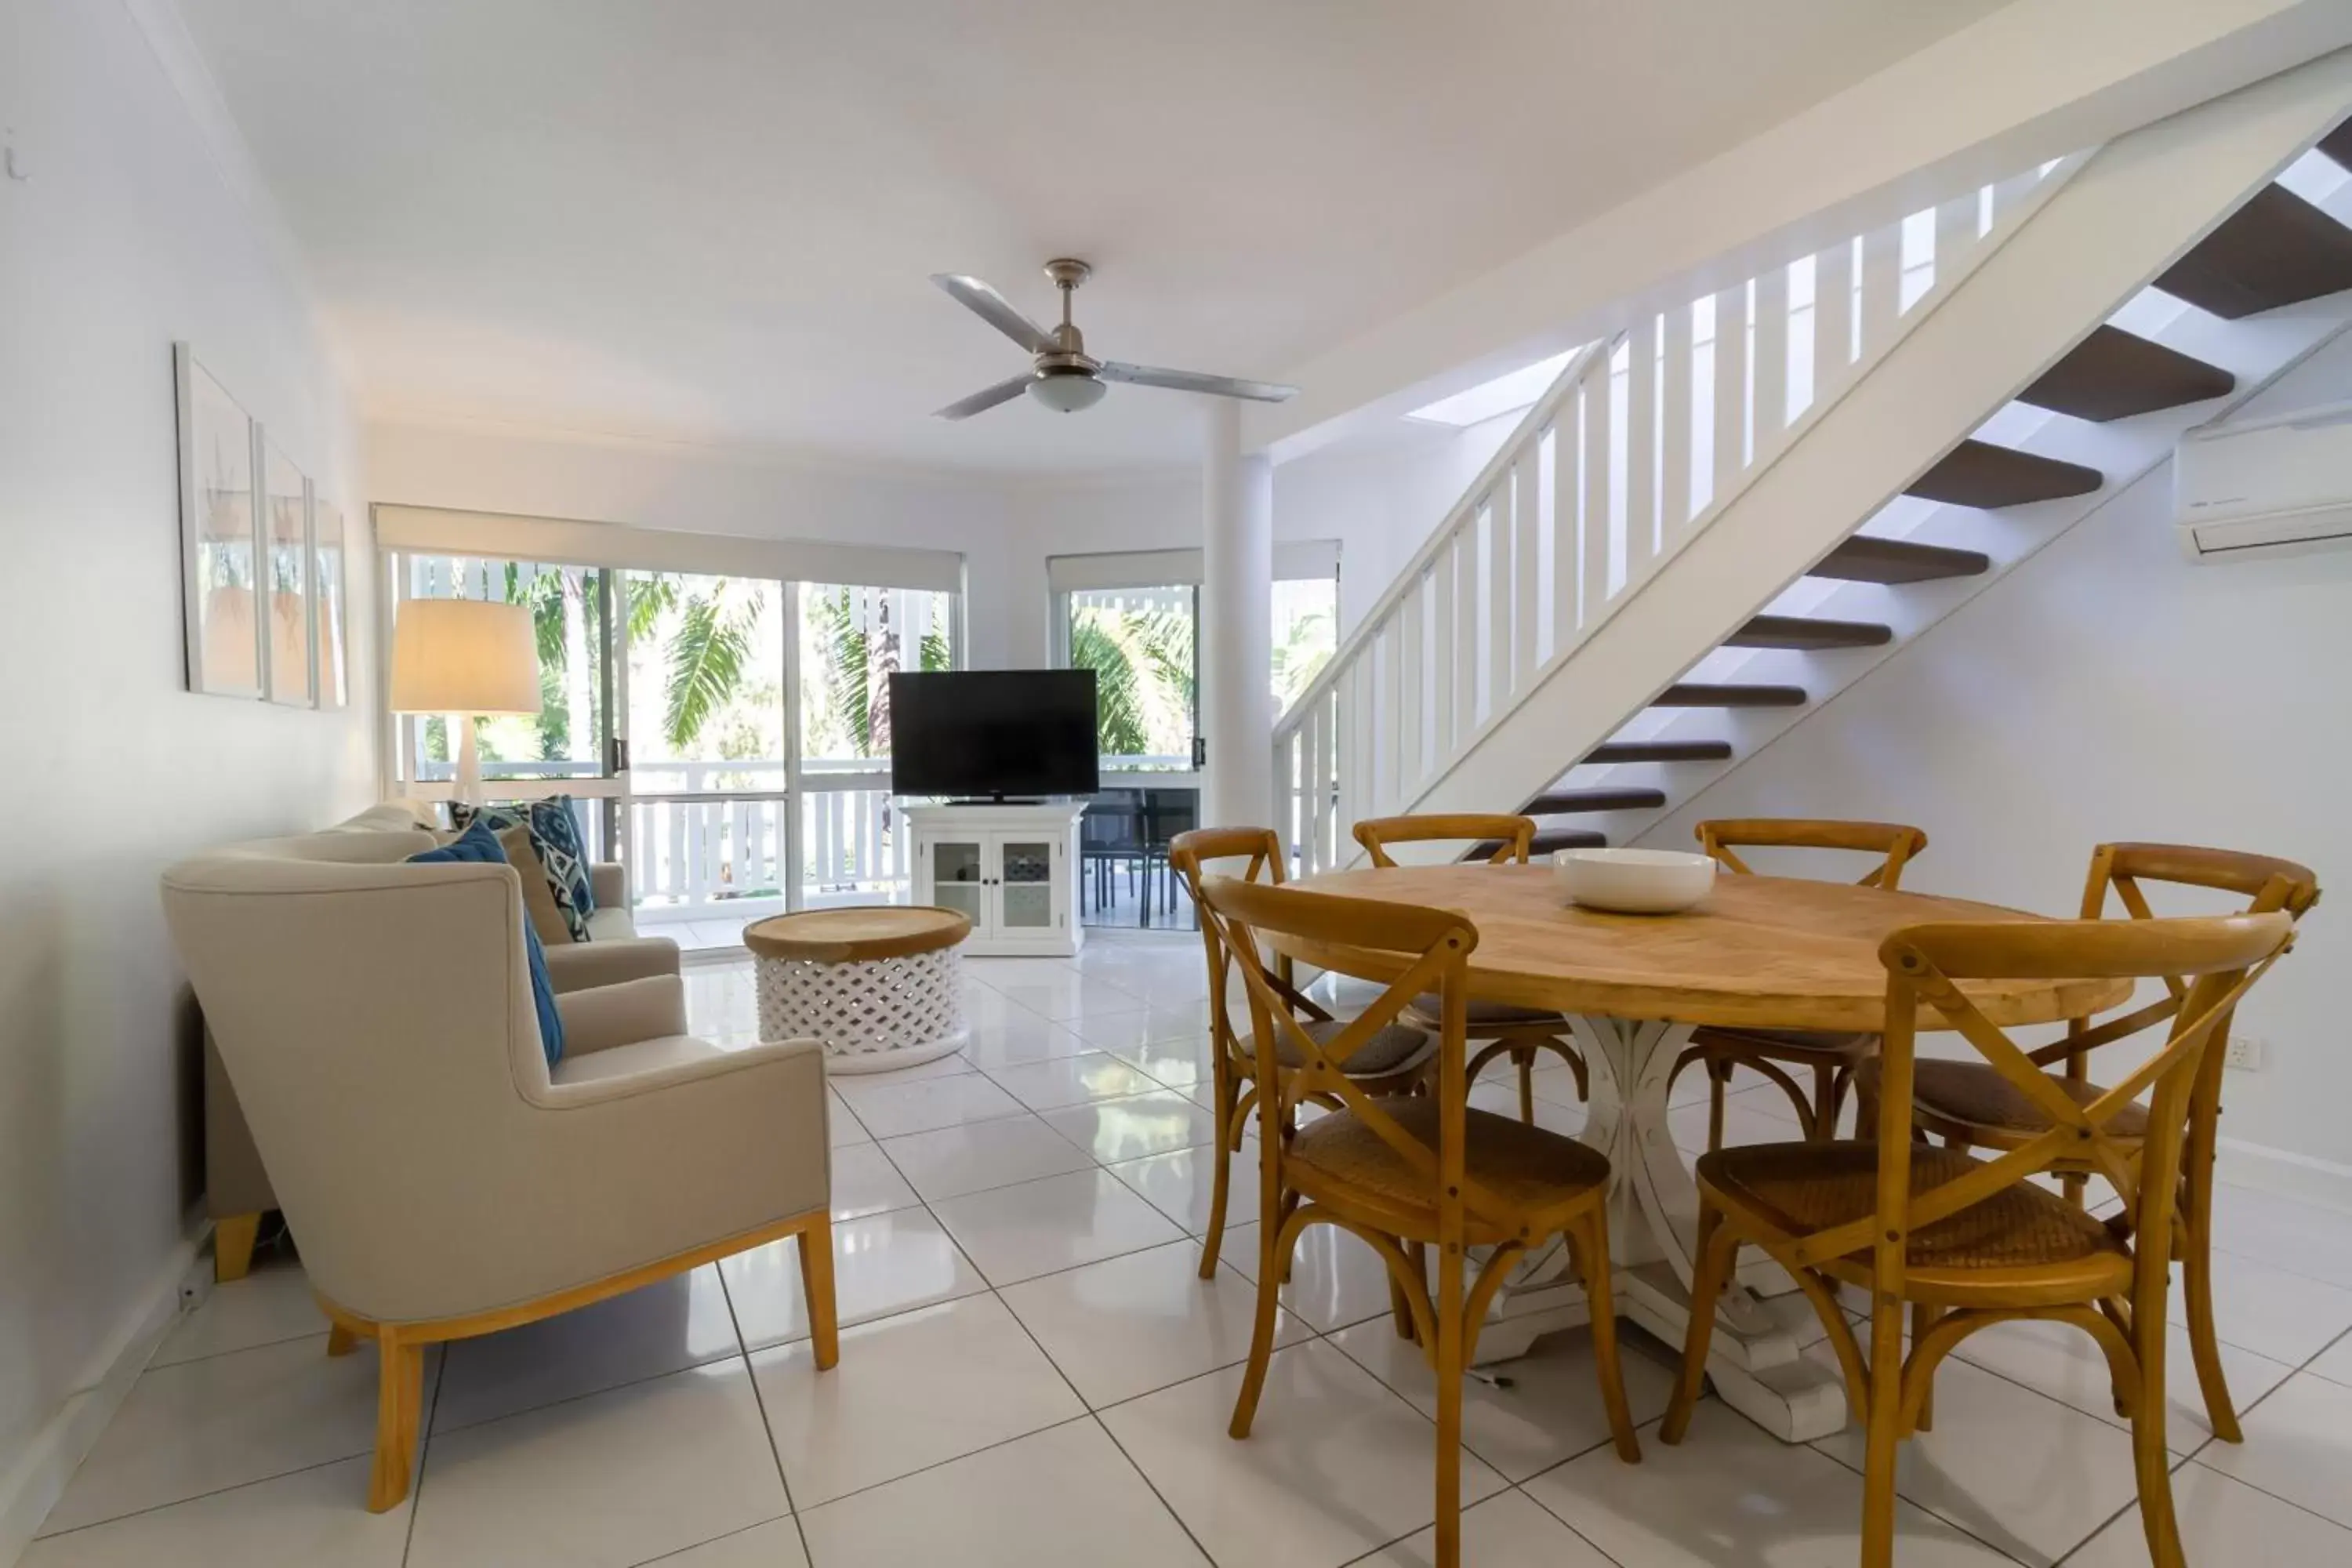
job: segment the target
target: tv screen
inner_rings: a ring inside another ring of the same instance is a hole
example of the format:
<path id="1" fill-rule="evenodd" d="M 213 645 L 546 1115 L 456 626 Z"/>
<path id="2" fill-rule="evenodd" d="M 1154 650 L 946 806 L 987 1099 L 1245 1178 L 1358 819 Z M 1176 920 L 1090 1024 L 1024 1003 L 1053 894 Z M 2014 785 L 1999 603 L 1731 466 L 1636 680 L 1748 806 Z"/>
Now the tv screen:
<path id="1" fill-rule="evenodd" d="M 892 747 L 892 789 L 898 795 L 976 797 L 1091 795 L 1099 789 L 1096 676 L 1092 669 L 893 673 L 889 688 Z"/>

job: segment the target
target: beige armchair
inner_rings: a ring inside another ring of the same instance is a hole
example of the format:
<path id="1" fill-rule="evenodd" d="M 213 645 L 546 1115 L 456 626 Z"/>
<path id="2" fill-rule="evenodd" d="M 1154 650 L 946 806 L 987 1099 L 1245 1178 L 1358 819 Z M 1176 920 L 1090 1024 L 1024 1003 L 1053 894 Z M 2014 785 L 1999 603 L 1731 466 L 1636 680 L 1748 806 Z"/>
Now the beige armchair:
<path id="1" fill-rule="evenodd" d="M 797 1237 L 819 1366 L 835 1361 L 824 1065 L 815 1042 L 771 1043 L 730 1053 L 687 1035 L 681 982 L 667 974 L 560 997 L 568 1038 L 562 1062 L 546 1066 L 529 983 L 516 871 L 501 864 L 404 864 L 407 835 L 373 832 L 264 841 L 181 862 L 163 879 L 167 922 L 333 1331 L 330 1354 L 372 1338 L 382 1356 L 376 1455 L 369 1507 L 384 1510 L 405 1496 L 419 1422 L 424 1347 L 538 1320 L 787 1236 Z"/>

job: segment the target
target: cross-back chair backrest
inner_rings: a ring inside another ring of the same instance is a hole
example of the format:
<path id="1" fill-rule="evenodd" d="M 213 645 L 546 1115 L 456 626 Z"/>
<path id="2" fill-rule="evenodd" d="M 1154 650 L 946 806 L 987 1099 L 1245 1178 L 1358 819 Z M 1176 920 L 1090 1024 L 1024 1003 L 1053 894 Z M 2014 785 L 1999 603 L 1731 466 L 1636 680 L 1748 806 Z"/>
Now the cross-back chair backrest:
<path id="1" fill-rule="evenodd" d="M 2292 942 L 2291 917 L 2275 912 L 2137 921 L 1941 922 L 1904 928 L 1886 938 L 1879 952 L 1889 975 L 1882 1048 L 1875 1214 L 1804 1237 L 1796 1251 L 1806 1265 L 1874 1248 L 1879 1289 L 1896 1289 L 1910 1235 L 2046 1171 L 2091 1169 L 2122 1193 L 2138 1236 L 2169 1235 L 2193 1084 L 2235 1002 Z M 2180 976 L 2188 987 L 2183 1003 L 2162 1016 L 2136 1016 L 2113 1039 L 2169 1025 L 2137 1068 L 2085 1104 L 2053 1084 L 2032 1057 L 1969 1000 L 1969 981 L 2141 979 Z M 2048 1127 L 1941 1185 L 1913 1193 L 1911 1121 L 1916 1037 L 1923 1019 L 1955 1029 L 1997 1073 L 2047 1117 Z M 2144 1093 L 2148 1096 L 2146 1132 L 2119 1136 L 2116 1120 Z"/>
<path id="2" fill-rule="evenodd" d="M 1713 819 L 1698 824 L 1695 831 L 1703 851 L 1734 874 L 1754 874 L 1754 870 L 1736 852 L 1738 847 L 1782 847 L 1837 850 L 1878 855 L 1881 862 L 1859 879 L 1857 885 L 1897 891 L 1906 865 L 1927 846 L 1926 831 L 1907 825 L 1829 819 L 1778 818 Z"/>
<path id="3" fill-rule="evenodd" d="M 1260 1086 L 1260 1110 L 1270 1179 L 1278 1183 L 1279 1160 L 1297 1104 L 1310 1098 L 1351 1111 L 1428 1184 L 1431 1201 L 1439 1215 L 1439 1246 L 1460 1243 L 1467 1215 L 1505 1227 L 1523 1224 L 1510 1205 L 1465 1176 L 1467 958 L 1479 941 L 1475 927 L 1459 912 L 1213 878 L 1202 889 L 1202 920 L 1215 921 L 1248 990 Z M 1423 994 L 1439 996 L 1440 1037 L 1434 1087 L 1440 1135 L 1434 1150 L 1412 1136 L 1347 1074 L 1345 1063 Z M 1259 955 L 1262 936 L 1289 937 L 1311 945 L 1317 963 L 1335 972 L 1383 983 L 1385 989 L 1341 1029 L 1318 1041 L 1293 1015 Z M 1286 1042 L 1296 1066 L 1279 1070 L 1279 1047 Z"/>
<path id="4" fill-rule="evenodd" d="M 1285 858 L 1278 836 L 1273 829 L 1252 827 L 1194 829 L 1177 835 L 1169 845 L 1169 863 L 1182 879 L 1196 910 L 1202 907 L 1202 890 L 1212 867 L 1238 861 L 1240 880 L 1281 885 L 1286 879 Z M 1219 926 L 1204 915 L 1198 921 L 1208 969 L 1212 1031 L 1217 1049 L 1242 1058 L 1244 1068 L 1255 1065 L 1234 1032 L 1229 1003 L 1233 967 Z M 1292 1005 L 1320 1019 L 1329 1016 L 1293 990 L 1289 961 L 1279 960 L 1275 977 Z"/>
<path id="5" fill-rule="evenodd" d="M 1392 868 L 1398 863 L 1387 851 L 1390 845 L 1418 842 L 1459 841 L 1474 845 L 1496 844 L 1486 859 L 1489 864 L 1526 863 L 1529 860 L 1536 826 L 1533 819 L 1520 815 L 1465 813 L 1367 818 L 1354 824 L 1353 836 L 1368 852 L 1375 868 Z"/>
<path id="6" fill-rule="evenodd" d="M 2269 856 L 2201 847 L 2145 843 L 2115 843 L 2097 846 L 2092 858 L 2081 909 L 2084 921 L 2105 918 L 2110 891 L 2131 921 L 2147 921 L 2156 917 L 2145 889 L 2150 883 L 2232 893 L 2248 900 L 2245 913 L 2282 910 L 2296 921 L 2319 900 L 2316 875 L 2302 864 Z M 2067 1038 L 2032 1053 L 2039 1064 L 2062 1063 L 2066 1077 L 2086 1078 L 2088 1052 L 2114 1039 L 2086 1019 L 2071 1024 Z M 2153 1021 L 2178 1013 L 2190 989 L 2183 975 L 2162 975 L 2167 997 L 2114 1022 Z M 2200 1100 L 2219 1098 L 2221 1053 L 2213 1053 L 2200 1083 Z M 2231 1019 L 2227 1015 L 2220 1022 L 2219 1034 L 2226 1039 Z"/>

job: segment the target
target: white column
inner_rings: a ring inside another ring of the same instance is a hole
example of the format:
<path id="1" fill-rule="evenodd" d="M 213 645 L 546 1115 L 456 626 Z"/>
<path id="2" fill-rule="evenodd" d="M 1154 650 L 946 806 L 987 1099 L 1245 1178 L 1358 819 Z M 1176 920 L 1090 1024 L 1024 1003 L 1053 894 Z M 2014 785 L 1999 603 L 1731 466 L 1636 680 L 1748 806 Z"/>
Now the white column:
<path id="1" fill-rule="evenodd" d="M 1243 457 L 1240 450 L 1240 406 L 1229 398 L 1208 402 L 1203 459 L 1203 570 L 1199 652 L 1201 728 L 1207 748 L 1202 819 L 1203 826 L 1276 826 L 1272 741 L 1274 711 L 1271 691 L 1272 479 L 1270 461 L 1263 456 Z"/>

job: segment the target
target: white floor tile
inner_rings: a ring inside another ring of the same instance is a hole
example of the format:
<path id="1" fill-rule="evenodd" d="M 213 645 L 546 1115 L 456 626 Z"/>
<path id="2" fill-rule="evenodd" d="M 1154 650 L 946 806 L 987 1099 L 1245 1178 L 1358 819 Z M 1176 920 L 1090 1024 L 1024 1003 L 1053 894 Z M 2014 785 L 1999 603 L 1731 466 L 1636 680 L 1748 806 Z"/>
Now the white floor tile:
<path id="1" fill-rule="evenodd" d="M 1031 1110 L 1042 1111 L 1098 1100 L 1148 1092 L 1162 1086 L 1130 1065 L 1101 1052 L 1089 1052 L 1080 1055 L 992 1069 L 987 1076 Z"/>
<path id="2" fill-rule="evenodd" d="M 1565 1105 L 1538 1097 L 1533 1106 L 1535 1125 L 1572 1138 L 1581 1132 L 1587 1120 L 1586 1109 L 1580 1105 Z M 1516 1083 L 1480 1082 L 1467 1096 L 1467 1104 L 1516 1121 L 1520 1119 L 1521 1108 Z"/>
<path id="3" fill-rule="evenodd" d="M 2352 1332 L 2338 1340 L 2311 1363 L 2305 1370 L 2338 1384 L 2352 1385 Z"/>
<path id="4" fill-rule="evenodd" d="M 912 1206 L 921 1201 L 882 1149 L 871 1143 L 835 1148 L 831 1159 L 832 1197 L 831 1213 L 837 1222 Z"/>
<path id="5" fill-rule="evenodd" d="M 2278 1362 L 2301 1366 L 2352 1327 L 2352 1291 L 2216 1248 L 2212 1297 L 2218 1338 Z M 2168 1309 L 2170 1321 L 2186 1324 L 2187 1310 L 2179 1268 L 2176 1263 Z"/>
<path id="6" fill-rule="evenodd" d="M 1755 1568 L 1848 1568 L 1859 1561 L 1863 1490 L 1861 1476 L 1807 1446 L 1784 1444 L 1711 1398 L 1700 1404 L 1684 1444 L 1673 1447 L 1657 1441 L 1655 1425 L 1642 1428 L 1643 1463 L 1627 1467 L 1608 1448 L 1598 1449 L 1526 1482 L 1526 1492 L 1617 1563 L 1645 1568 L 1714 1568 L 1733 1563 Z M 1901 1568 L 2015 1568 L 2010 1560 L 1908 1502 L 1898 1502 L 1895 1556 Z"/>
<path id="7" fill-rule="evenodd" d="M 434 1436 L 420 1482 L 408 1568 L 625 1568 L 785 1515 L 790 1510 L 748 1370 L 739 1360 L 676 1373 Z"/>
<path id="8" fill-rule="evenodd" d="M 2270 1564 L 2296 1566 L 2352 1563 L 2352 1531 L 2192 1461 L 2174 1471 L 2172 1485 L 2175 1511 L 2186 1561 L 2194 1565 Z M 2137 1508 L 2117 1518 L 2069 1560 L 2069 1568 L 2144 1568 L 2150 1559 L 2142 1519 Z"/>
<path id="9" fill-rule="evenodd" d="M 1148 1005 L 1144 998 L 1103 978 L 1066 970 L 1060 974 L 992 981 L 995 989 L 1013 1002 L 1054 1021 L 1077 1026 L 1088 1019 L 1136 1010 Z"/>
<path id="10" fill-rule="evenodd" d="M 1733 1097 L 1726 1102 L 1724 1142 L 1726 1147 L 1800 1141 L 1801 1134 L 1795 1122 L 1769 1115 L 1743 1097 Z M 1668 1126 L 1677 1147 L 1693 1159 L 1707 1151 L 1710 1110 L 1705 1101 L 1669 1109 Z"/>
<path id="11" fill-rule="evenodd" d="M 174 1568 L 251 1568 L 263 1564 L 307 1568 L 400 1568 L 407 1547 L 412 1500 L 380 1516 L 365 1510 L 372 1459 L 362 1458 L 307 1469 L 37 1541 L 18 1560 L 18 1568 L 121 1568 L 169 1563 Z"/>
<path id="12" fill-rule="evenodd" d="M 892 1075 L 843 1076 L 834 1079 L 834 1089 L 848 1104 L 868 1133 L 878 1140 L 1023 1114 L 1025 1108 L 986 1076 L 975 1071 L 949 1077 L 900 1081 Z"/>
<path id="13" fill-rule="evenodd" d="M 881 1568 L 885 1565 L 952 1564 L 961 1568 L 1201 1568 L 1201 1554 L 1136 1470 L 1092 1419 L 1082 1418 L 807 1511 L 803 1520 L 814 1568 Z"/>
<path id="14" fill-rule="evenodd" d="M 1277 1300 L 1319 1332 L 1328 1332 L 1373 1317 L 1387 1317 L 1391 1312 L 1390 1278 L 1383 1264 L 1362 1239 L 1332 1225 L 1309 1226 L 1297 1239 L 1289 1279 Z M 1259 1269 L 1259 1225 L 1229 1226 L 1220 1260 L 1253 1282 Z"/>
<path id="15" fill-rule="evenodd" d="M 837 1088 L 856 1085 L 901 1084 L 967 1074 L 976 1070 L 976 1066 L 958 1052 L 914 1063 L 860 1072 L 852 1072 L 829 1063 L 830 1081 Z"/>
<path id="16" fill-rule="evenodd" d="M 1462 1558 L 1481 1568 L 1617 1568 L 1589 1543 L 1521 1491 L 1502 1492 L 1463 1511 Z M 1361 1568 L 1434 1568 L 1436 1561 L 1434 1526 L 1360 1561 Z"/>
<path id="17" fill-rule="evenodd" d="M 759 1352 L 751 1363 L 794 1504 L 802 1510 L 1072 1418 L 1086 1410 L 1076 1394 L 1000 1300 L 982 1295 L 845 1330 L 840 1362 L 831 1371 L 817 1371 L 807 1343 Z"/>
<path id="18" fill-rule="evenodd" d="M 644 1568 L 804 1568 L 807 1562 L 798 1521 L 788 1515 L 654 1561 Z"/>
<path id="19" fill-rule="evenodd" d="M 2246 1441 L 2241 1445 L 2212 1443 L 2197 1455 L 2198 1462 L 2347 1526 L 2352 1526 L 2352 1388 L 2306 1373 L 2298 1373 L 2241 1417 Z"/>
<path id="20" fill-rule="evenodd" d="M 1106 1171 L 1096 1168 L 939 1201 L 932 1209 L 966 1255 L 992 1284 L 1001 1287 L 1050 1272 L 1184 1238 L 1180 1228 Z"/>
<path id="21" fill-rule="evenodd" d="M 1335 1568 L 1417 1531 L 1434 1521 L 1434 1426 L 1333 1346 L 1312 1340 L 1275 1352 L 1250 1438 L 1236 1441 L 1226 1432 L 1243 1373 L 1235 1367 L 1104 1411 L 1104 1425 L 1221 1568 Z M 1462 1498 L 1466 1504 L 1503 1489 L 1501 1477 L 1466 1453 L 1462 1461 Z"/>
<path id="22" fill-rule="evenodd" d="M 215 1285 L 202 1305 L 173 1328 L 149 1365 L 158 1367 L 206 1356 L 324 1333 L 329 1326 L 298 1260 L 283 1255 L 258 1265 L 245 1279 Z"/>
<path id="23" fill-rule="evenodd" d="M 2225 1179 L 2216 1183 L 2213 1194 L 2215 1233 L 2219 1243 L 2230 1252 L 2344 1288 L 2352 1289 L 2352 1215 L 2282 1195 L 2232 1184 Z M 2228 1156 L 2223 1154 L 2224 1178 Z"/>
<path id="24" fill-rule="evenodd" d="M 1526 1356 L 1486 1369 L 1511 1383 L 1507 1389 L 1473 1378 L 1464 1382 L 1464 1444 L 1511 1481 L 1519 1481 L 1612 1440 L 1587 1329 L 1546 1335 Z M 1418 1344 L 1400 1338 L 1391 1319 L 1381 1317 L 1333 1335 L 1332 1342 L 1433 1420 L 1436 1384 Z M 1675 1378 L 1662 1351 L 1654 1356 L 1632 1332 L 1621 1327 L 1621 1363 L 1633 1420 L 1640 1425 L 1662 1415 Z"/>
<path id="25" fill-rule="evenodd" d="M 873 1142 L 872 1137 L 838 1093 L 832 1092 L 828 1116 L 829 1143 L 835 1148 Z"/>
<path id="26" fill-rule="evenodd" d="M 994 1022 L 974 1022 L 962 1058 L 977 1069 L 988 1070 L 1077 1055 L 1096 1048 L 1067 1029 L 1024 1010 L 1010 1010 Z"/>
<path id="27" fill-rule="evenodd" d="M 1204 1236 L 1209 1222 L 1215 1152 L 1211 1143 L 1114 1164 L 1106 1168 L 1194 1237 Z M 1227 1228 L 1252 1221 L 1259 1211 L 1258 1155 L 1254 1145 L 1229 1157 Z"/>
<path id="28" fill-rule="evenodd" d="M 1042 1113 L 1045 1122 L 1099 1162 L 1108 1164 L 1209 1142 L 1214 1136 L 1214 1117 L 1175 1090 L 1162 1089 L 1122 1099 L 1108 1100 Z"/>
<path id="29" fill-rule="evenodd" d="M 985 1282 L 928 1210 L 918 1206 L 833 1225 L 837 1317 L 843 1324 L 866 1321 L 977 1293 L 986 1289 Z M 753 1350 L 807 1337 L 810 1332 L 795 1240 L 783 1240 L 722 1259 L 719 1265 L 745 1346 Z"/>
<path id="30" fill-rule="evenodd" d="M 1248 1356 L 1255 1309 L 1255 1289 L 1230 1268 L 1220 1268 L 1213 1281 L 1198 1278 L 1199 1247 L 1188 1239 L 1037 1279 L 1004 1289 L 1003 1299 L 1090 1405 L 1098 1408 L 1238 1363 Z M 1286 1312 L 1277 1312 L 1276 1344 L 1286 1344 L 1307 1334 L 1306 1327 Z"/>
<path id="31" fill-rule="evenodd" d="M 612 1300 L 498 1333 L 455 1342 L 446 1348 L 441 1394 L 431 1409 L 432 1430 L 436 1434 L 740 1353 L 741 1348 L 716 1266 L 705 1266 Z"/>
<path id="32" fill-rule="evenodd" d="M 2035 1567 L 2057 1561 L 2132 1500 L 2137 1492 L 2128 1433 L 1962 1361 L 1947 1359 L 1937 1376 L 1933 1430 L 1909 1438 L 1898 1447 L 1897 1492 L 2016 1559 Z M 1859 1424 L 1815 1446 L 1859 1472 L 1865 1458 Z"/>
<path id="33" fill-rule="evenodd" d="M 1072 1023 L 1070 1027 L 1093 1047 L 1125 1056 L 1152 1043 L 1184 1040 L 1205 1034 L 1208 1016 L 1204 1004 L 1190 1002 L 1150 1007 L 1137 1001 L 1128 1010 L 1099 1013 Z"/>
<path id="34" fill-rule="evenodd" d="M 1034 1115 L 1024 1113 L 1017 1118 L 972 1124 L 891 1140 L 884 1152 L 924 1200 L 934 1202 L 990 1188 L 1087 1168 L 1093 1163 L 1088 1154 Z"/>
<path id="35" fill-rule="evenodd" d="M 1214 1047 L 1209 1033 L 1199 1032 L 1119 1047 L 1112 1053 L 1160 1084 L 1171 1089 L 1182 1089 L 1213 1081 Z"/>
<path id="36" fill-rule="evenodd" d="M 44 1522 L 42 1533 L 52 1533 L 373 1451 L 378 1358 L 369 1346 L 340 1358 L 326 1357 L 324 1334 L 145 1371 Z M 428 1404 L 441 1358 L 430 1354 L 426 1372 Z"/>
<path id="37" fill-rule="evenodd" d="M 1962 1342 L 1954 1355 L 2061 1400 L 2077 1410 L 2127 1430 L 2130 1425 L 2115 1412 L 2105 1356 L 2088 1334 L 2070 1325 L 2044 1321 L 2017 1321 L 1980 1331 Z M 2166 1375 L 2168 1408 L 2168 1447 L 2184 1457 L 2210 1438 L 2211 1429 L 2196 1376 L 2187 1330 L 2168 1325 Z M 2288 1375 L 2293 1369 L 2224 1342 L 2220 1351 L 2234 1404 L 2243 1409 L 2264 1395 Z"/>

